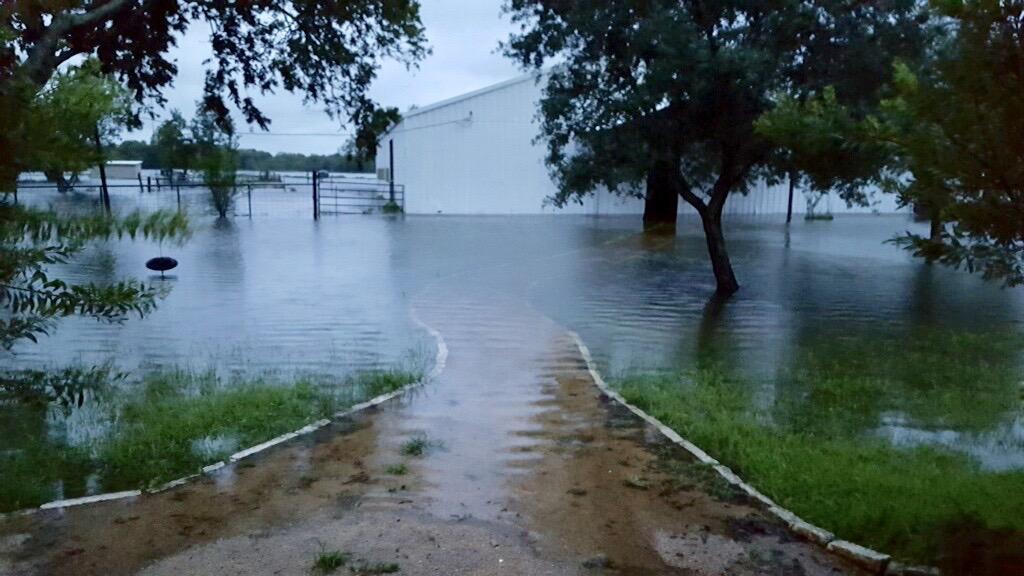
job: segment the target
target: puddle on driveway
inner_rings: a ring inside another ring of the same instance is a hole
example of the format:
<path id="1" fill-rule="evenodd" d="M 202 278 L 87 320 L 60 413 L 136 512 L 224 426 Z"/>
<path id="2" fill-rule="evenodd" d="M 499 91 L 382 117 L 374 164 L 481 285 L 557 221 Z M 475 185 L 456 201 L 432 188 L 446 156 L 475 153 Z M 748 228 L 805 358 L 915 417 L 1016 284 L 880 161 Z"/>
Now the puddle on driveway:
<path id="1" fill-rule="evenodd" d="M 0 530 L 0 573 L 15 574 L 113 575 L 118 574 L 306 574 L 320 550 L 340 550 L 371 562 L 396 562 L 404 574 L 747 574 L 846 574 L 851 569 L 790 534 L 741 500 L 718 500 L 697 487 L 673 489 L 655 465 L 662 441 L 635 417 L 601 399 L 572 340 L 561 327 L 506 292 L 488 292 L 486 275 L 438 283 L 413 300 L 420 318 L 443 334 L 449 348 L 448 366 L 437 380 L 395 401 L 181 488 L 136 499 L 48 512 L 7 521 Z M 413 437 L 426 437 L 429 446 L 421 457 L 402 455 L 401 444 Z M 388 467 L 403 463 L 409 468 L 405 475 L 387 474 Z"/>

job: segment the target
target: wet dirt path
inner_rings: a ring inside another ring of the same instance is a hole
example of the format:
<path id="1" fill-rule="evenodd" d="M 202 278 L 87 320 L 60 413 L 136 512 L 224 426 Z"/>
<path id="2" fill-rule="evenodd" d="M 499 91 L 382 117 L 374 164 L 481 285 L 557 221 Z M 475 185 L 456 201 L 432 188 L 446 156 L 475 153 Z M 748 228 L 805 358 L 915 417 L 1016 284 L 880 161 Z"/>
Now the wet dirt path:
<path id="1" fill-rule="evenodd" d="M 569 334 L 507 290 L 497 288 L 501 278 L 485 276 L 437 284 L 413 300 L 419 318 L 443 334 L 449 348 L 448 364 L 438 379 L 400 399 L 350 418 L 184 487 L 156 495 L 10 519 L 0 525 L 0 574 L 147 575 L 209 574 L 218 576 L 308 574 L 319 551 L 338 550 L 370 563 L 396 563 L 402 574 L 851 574 L 853 569 L 790 535 L 783 527 L 706 475 L 631 414 L 602 398 Z M 427 441 L 421 456 L 403 455 L 401 446 L 413 437 Z M 399 463 L 407 468 L 406 474 L 393 474 Z"/>

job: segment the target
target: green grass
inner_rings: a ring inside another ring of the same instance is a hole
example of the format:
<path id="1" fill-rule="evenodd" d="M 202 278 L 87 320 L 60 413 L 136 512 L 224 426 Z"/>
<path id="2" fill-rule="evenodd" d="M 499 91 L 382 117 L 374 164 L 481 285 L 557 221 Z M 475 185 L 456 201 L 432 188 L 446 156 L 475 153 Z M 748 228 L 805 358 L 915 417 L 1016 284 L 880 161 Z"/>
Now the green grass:
<path id="1" fill-rule="evenodd" d="M 170 373 L 148 378 L 142 395 L 122 407 L 117 435 L 99 449 L 99 458 L 103 465 L 102 482 L 109 491 L 167 481 L 195 471 L 203 466 L 224 458 L 238 449 L 254 445 L 332 414 L 338 409 L 339 403 L 333 395 L 305 380 L 284 386 L 262 381 L 250 381 L 224 388 L 218 386 L 215 378 L 209 375 L 197 377 L 186 373 Z M 204 439 L 213 440 L 214 450 L 201 452 L 195 446 Z"/>
<path id="2" fill-rule="evenodd" d="M 350 559 L 350 555 L 339 551 L 321 551 L 317 556 L 312 567 L 313 571 L 323 574 L 330 574 L 345 566 Z"/>
<path id="3" fill-rule="evenodd" d="M 396 464 L 390 465 L 386 467 L 385 472 L 390 475 L 400 476 L 408 473 L 408 469 L 407 465 L 403 463 Z"/>
<path id="4" fill-rule="evenodd" d="M 902 341 L 852 339 L 809 347 L 797 353 L 796 368 L 782 371 L 772 386 L 762 386 L 715 365 L 691 372 L 626 376 L 615 383 L 625 398 L 678 431 L 788 509 L 846 539 L 880 549 L 909 562 L 934 563 L 950 544 L 949 535 L 964 525 L 977 525 L 988 531 L 1024 535 L 1024 471 L 986 472 L 966 455 L 937 447 L 897 448 L 870 432 L 885 412 L 900 411 L 916 426 L 982 431 L 1019 409 L 1019 340 L 937 332 Z"/>
<path id="5" fill-rule="evenodd" d="M 399 451 L 404 455 L 409 456 L 422 456 L 427 450 L 433 446 L 426 436 L 421 435 L 412 438 L 403 443 Z"/>
<path id="6" fill-rule="evenodd" d="M 35 506 L 58 497 L 55 487 L 59 484 L 64 486 L 64 493 L 72 496 L 85 491 L 85 479 L 92 470 L 91 459 L 87 451 L 69 447 L 47 441 L 24 443 L 19 449 L 0 455 L 0 512 L 16 510 Z"/>
<path id="7" fill-rule="evenodd" d="M 37 406 L 5 406 L 0 418 L 4 447 L 0 454 L 0 510 L 8 511 L 37 505 L 60 496 L 73 497 L 86 494 L 86 477 L 96 475 L 104 492 L 146 487 L 197 472 L 201 467 L 225 458 L 230 454 L 331 415 L 341 409 L 374 396 L 398 389 L 420 378 L 418 373 L 395 370 L 362 373 L 340 381 L 304 378 L 285 381 L 269 377 L 223 380 L 211 373 L 167 371 L 146 375 L 135 391 L 120 395 L 117 403 L 106 406 L 112 427 L 104 436 L 86 445 L 71 446 L 48 435 L 45 409 Z"/>

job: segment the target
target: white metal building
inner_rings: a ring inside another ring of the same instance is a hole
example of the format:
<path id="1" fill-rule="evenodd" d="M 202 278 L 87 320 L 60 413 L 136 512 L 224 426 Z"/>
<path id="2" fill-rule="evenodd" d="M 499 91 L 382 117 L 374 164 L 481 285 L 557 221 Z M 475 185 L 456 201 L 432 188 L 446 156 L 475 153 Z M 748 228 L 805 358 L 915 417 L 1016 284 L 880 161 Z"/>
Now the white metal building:
<path id="1" fill-rule="evenodd" d="M 602 191 L 587 198 L 583 205 L 571 204 L 558 210 L 546 201 L 556 190 L 544 162 L 545 143 L 535 141 L 539 131 L 536 120 L 542 89 L 535 72 L 427 106 L 406 111 L 402 121 L 381 139 L 376 158 L 378 179 L 389 179 L 389 145 L 393 145 L 395 182 L 405 186 L 405 212 L 412 214 L 533 214 L 548 213 L 587 214 L 639 214 L 643 212 L 643 201 L 637 198 L 624 198 Z M 789 186 L 767 186 L 761 183 L 747 195 L 733 194 L 726 204 L 726 213 L 741 214 L 785 213 Z M 884 198 L 879 206 L 848 209 L 841 200 L 825 197 L 818 204 L 816 212 L 893 212 L 897 208 L 892 198 Z M 806 202 L 799 190 L 794 197 L 794 213 L 805 213 Z M 680 212 L 689 212 L 693 209 L 680 199 Z"/>
<path id="2" fill-rule="evenodd" d="M 143 161 L 139 160 L 113 160 L 105 162 L 105 172 L 108 180 L 137 180 L 141 173 Z M 93 167 L 90 173 L 90 178 L 98 180 L 100 176 L 98 167 Z"/>

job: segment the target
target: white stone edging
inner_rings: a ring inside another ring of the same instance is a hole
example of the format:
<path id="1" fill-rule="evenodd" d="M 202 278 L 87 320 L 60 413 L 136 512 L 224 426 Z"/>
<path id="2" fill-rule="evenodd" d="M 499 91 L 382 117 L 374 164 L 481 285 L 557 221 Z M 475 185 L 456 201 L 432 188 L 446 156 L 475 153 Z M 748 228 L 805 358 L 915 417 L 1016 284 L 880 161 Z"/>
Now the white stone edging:
<path id="1" fill-rule="evenodd" d="M 853 562 L 863 568 L 875 573 L 896 576 L 915 576 L 924 574 L 937 576 L 941 573 L 935 567 L 909 566 L 893 561 L 889 555 L 837 538 L 829 531 L 805 521 L 791 511 L 784 508 L 743 480 L 730 469 L 722 464 L 696 445 L 680 436 L 677 432 L 643 410 L 626 401 L 624 397 L 609 386 L 598 371 L 589 349 L 576 332 L 569 330 L 569 334 L 575 342 L 593 381 L 603 394 L 617 402 L 659 431 L 662 435 L 683 448 L 700 462 L 713 468 L 723 479 L 766 507 L 767 511 L 785 524 L 795 533 L 830 552 Z"/>
<path id="2" fill-rule="evenodd" d="M 204 466 L 200 472 L 172 480 L 154 488 L 104 493 L 77 498 L 56 500 L 45 503 L 35 508 L 29 508 L 0 514 L 0 520 L 10 517 L 30 515 L 41 511 L 60 509 L 94 503 L 137 497 L 143 494 L 156 494 L 187 483 L 200 477 L 217 471 L 230 463 L 234 463 L 292 439 L 309 434 L 328 425 L 334 420 L 340 419 L 381 404 L 399 396 L 438 377 L 445 368 L 448 355 L 448 347 L 441 333 L 421 321 L 412 311 L 412 318 L 415 323 L 423 328 L 434 338 L 437 348 L 434 366 L 428 374 L 420 379 L 395 390 L 354 405 L 347 409 L 336 413 L 330 418 L 322 419 L 291 432 L 288 432 L 254 446 L 236 452 L 227 459 Z"/>

